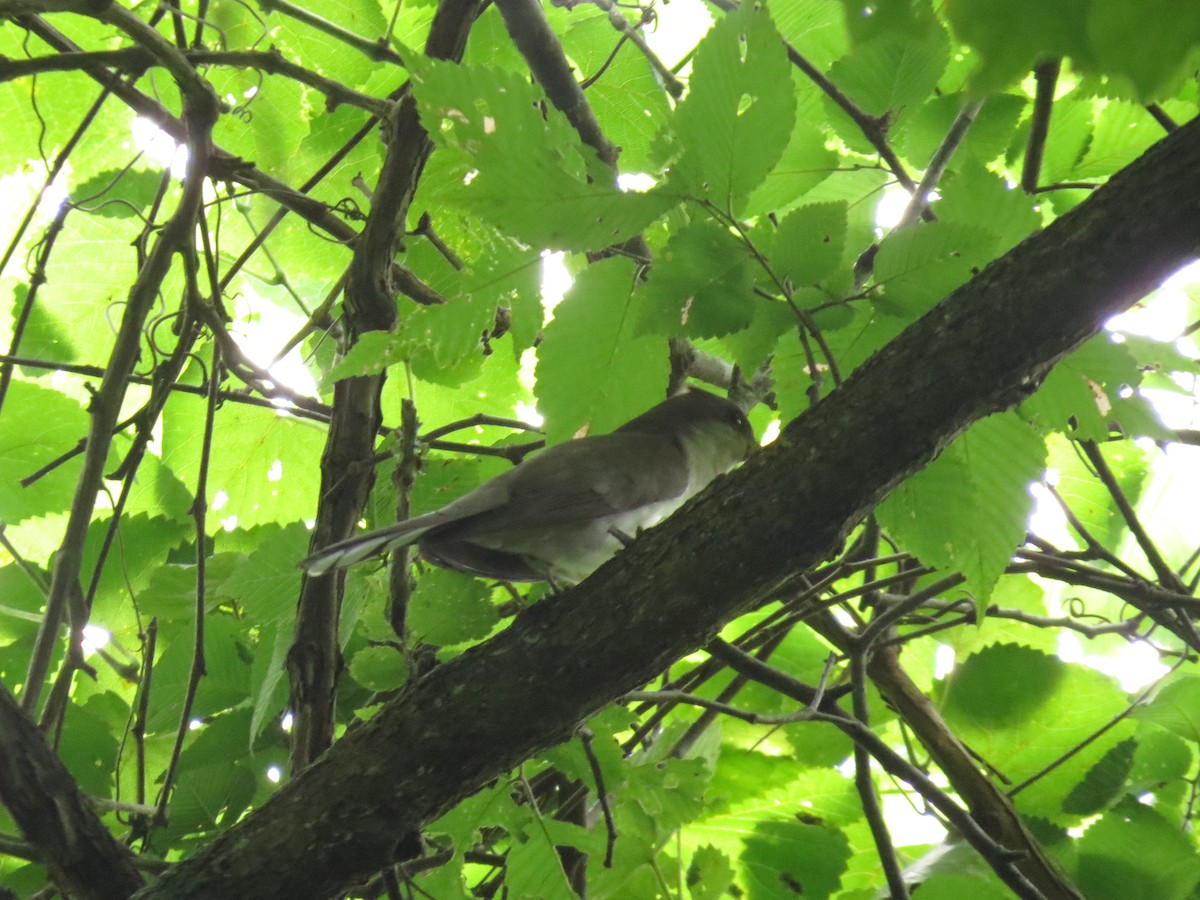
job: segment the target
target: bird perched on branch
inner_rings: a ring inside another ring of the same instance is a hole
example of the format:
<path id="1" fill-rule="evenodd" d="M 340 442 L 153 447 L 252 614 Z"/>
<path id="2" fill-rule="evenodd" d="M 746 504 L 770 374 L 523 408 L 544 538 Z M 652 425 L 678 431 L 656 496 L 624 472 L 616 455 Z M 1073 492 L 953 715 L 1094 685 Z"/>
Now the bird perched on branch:
<path id="1" fill-rule="evenodd" d="M 734 402 L 692 387 L 671 397 L 608 434 L 581 438 L 551 447 L 441 508 L 389 527 L 337 542 L 318 551 L 299 564 L 313 577 L 416 542 L 423 557 L 438 566 L 505 581 L 548 580 L 555 584 L 576 584 L 614 555 L 635 532 L 660 522 L 719 475 L 736 466 L 757 444 L 745 414 Z"/>

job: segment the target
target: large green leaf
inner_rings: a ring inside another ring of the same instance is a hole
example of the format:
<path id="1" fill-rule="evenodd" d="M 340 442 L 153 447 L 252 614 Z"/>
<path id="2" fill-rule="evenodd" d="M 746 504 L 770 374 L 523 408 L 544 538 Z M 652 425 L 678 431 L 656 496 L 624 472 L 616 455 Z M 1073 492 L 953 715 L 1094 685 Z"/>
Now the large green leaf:
<path id="1" fill-rule="evenodd" d="M 779 160 L 791 134 L 795 115 L 791 70 L 777 31 L 764 9 L 756 10 L 748 5 L 718 21 L 698 48 L 688 95 L 678 109 L 672 126 L 683 151 L 672 171 L 672 184 L 678 189 L 710 201 L 723 210 L 739 212 L 751 191 L 758 186 Z"/>
<path id="2" fill-rule="evenodd" d="M 539 351 L 537 371 L 539 407 L 547 422 L 547 437 L 552 444 L 569 437 L 586 424 L 593 433 L 604 433 L 663 399 L 667 381 L 667 349 L 665 340 L 636 334 L 637 309 L 631 295 L 635 281 L 635 267 L 628 260 L 612 259 L 593 265 L 578 278 L 569 294 L 556 310 Z"/>
<path id="3" fill-rule="evenodd" d="M 1026 487 L 1040 475 L 1045 462 L 1045 447 L 1037 432 L 1013 413 L 996 414 L 976 423 L 925 469 L 911 477 L 878 508 L 880 523 L 928 565 L 960 572 L 966 577 L 966 589 L 975 599 L 979 610 L 985 609 L 993 587 L 1024 536 L 1033 500 Z"/>
<path id="4" fill-rule="evenodd" d="M 540 113 L 545 98 L 522 77 L 491 68 L 427 61 L 413 74 L 413 91 L 420 103 L 422 121 L 438 143 L 458 150 L 473 168 L 465 172 L 455 196 L 464 208 L 485 217 L 514 236 L 539 247 L 584 250 L 618 244 L 643 229 L 676 202 L 659 191 L 644 193 L 620 191 L 592 148 L 584 146 L 561 113 L 552 108 Z"/>

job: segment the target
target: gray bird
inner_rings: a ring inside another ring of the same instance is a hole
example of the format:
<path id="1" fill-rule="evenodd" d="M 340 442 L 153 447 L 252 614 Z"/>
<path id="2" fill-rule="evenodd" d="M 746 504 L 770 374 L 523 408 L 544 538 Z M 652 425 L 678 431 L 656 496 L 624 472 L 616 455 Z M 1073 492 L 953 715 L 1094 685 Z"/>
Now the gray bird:
<path id="1" fill-rule="evenodd" d="M 555 584 L 576 584 L 614 555 L 630 536 L 663 520 L 716 477 L 737 465 L 757 444 L 745 413 L 733 402 L 692 387 L 668 399 L 608 434 L 581 438 L 551 447 L 437 510 L 379 530 L 331 544 L 299 563 L 313 577 L 416 542 L 423 557 L 438 566 L 505 581 L 548 580 Z"/>

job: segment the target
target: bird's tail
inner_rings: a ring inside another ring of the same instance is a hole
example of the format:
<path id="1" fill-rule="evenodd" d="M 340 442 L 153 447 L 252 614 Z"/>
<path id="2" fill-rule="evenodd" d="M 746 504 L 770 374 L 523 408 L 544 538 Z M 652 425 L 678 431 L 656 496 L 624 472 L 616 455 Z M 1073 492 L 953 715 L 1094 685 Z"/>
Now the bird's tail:
<path id="1" fill-rule="evenodd" d="M 425 517 L 419 517 L 387 528 L 352 537 L 329 545 L 317 551 L 299 563 L 299 567 L 303 569 L 311 576 L 320 576 L 333 569 L 347 567 L 366 559 L 415 542 L 428 530 L 429 525 L 419 520 Z"/>

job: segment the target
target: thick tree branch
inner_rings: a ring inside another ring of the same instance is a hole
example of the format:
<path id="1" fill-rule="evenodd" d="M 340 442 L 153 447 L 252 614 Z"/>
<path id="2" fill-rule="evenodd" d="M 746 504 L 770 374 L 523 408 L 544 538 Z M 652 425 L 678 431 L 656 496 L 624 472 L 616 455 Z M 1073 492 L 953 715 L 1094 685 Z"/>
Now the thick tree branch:
<path id="1" fill-rule="evenodd" d="M 132 854 L 112 836 L 59 758 L 50 750 L 40 732 L 20 709 L 6 688 L 0 684 L 0 798 L 38 857 L 46 864 L 59 888 L 82 900 L 123 900 L 144 883 L 133 867 Z"/>
<path id="2" fill-rule="evenodd" d="M 791 576 L 829 555 L 872 506 L 974 421 L 1028 396 L 1057 361 L 1198 253 L 1200 246 L 1200 125 L 1198 119 L 1169 136 L 1069 213 L 986 268 L 854 373 L 843 386 L 785 428 L 779 440 L 691 502 L 684 511 L 644 535 L 575 589 L 545 600 L 519 616 L 506 631 L 419 679 L 251 815 L 139 895 L 144 898 L 245 896 L 260 893 L 319 898 L 389 862 L 397 840 L 535 752 L 568 738 L 578 723 L 611 700 L 644 684 L 678 657 L 708 642 L 725 621 L 769 595 Z M 1061 882 L 1036 887 L 1060 895 Z"/>
<path id="3" fill-rule="evenodd" d="M 396 247 L 403 234 L 406 213 L 432 144 L 419 119 L 414 98 L 405 94 L 390 130 L 390 145 L 372 201 L 371 212 L 358 239 L 348 274 L 346 294 L 346 321 L 354 337 L 368 330 L 389 330 L 398 318 L 392 283 Z M 293 642 L 287 660 L 295 722 L 292 735 L 292 769 L 299 772 L 328 747 L 333 738 L 335 689 L 342 661 L 338 644 L 338 624 L 344 572 L 303 579 Z M 349 536 L 358 522 L 374 481 L 374 442 L 383 418 L 379 403 L 385 374 L 340 380 L 335 387 L 332 422 L 321 464 L 321 495 L 311 545 L 313 551 Z M 441 0 L 424 50 L 431 58 L 460 60 L 469 31 L 480 8 L 478 0 Z"/>

